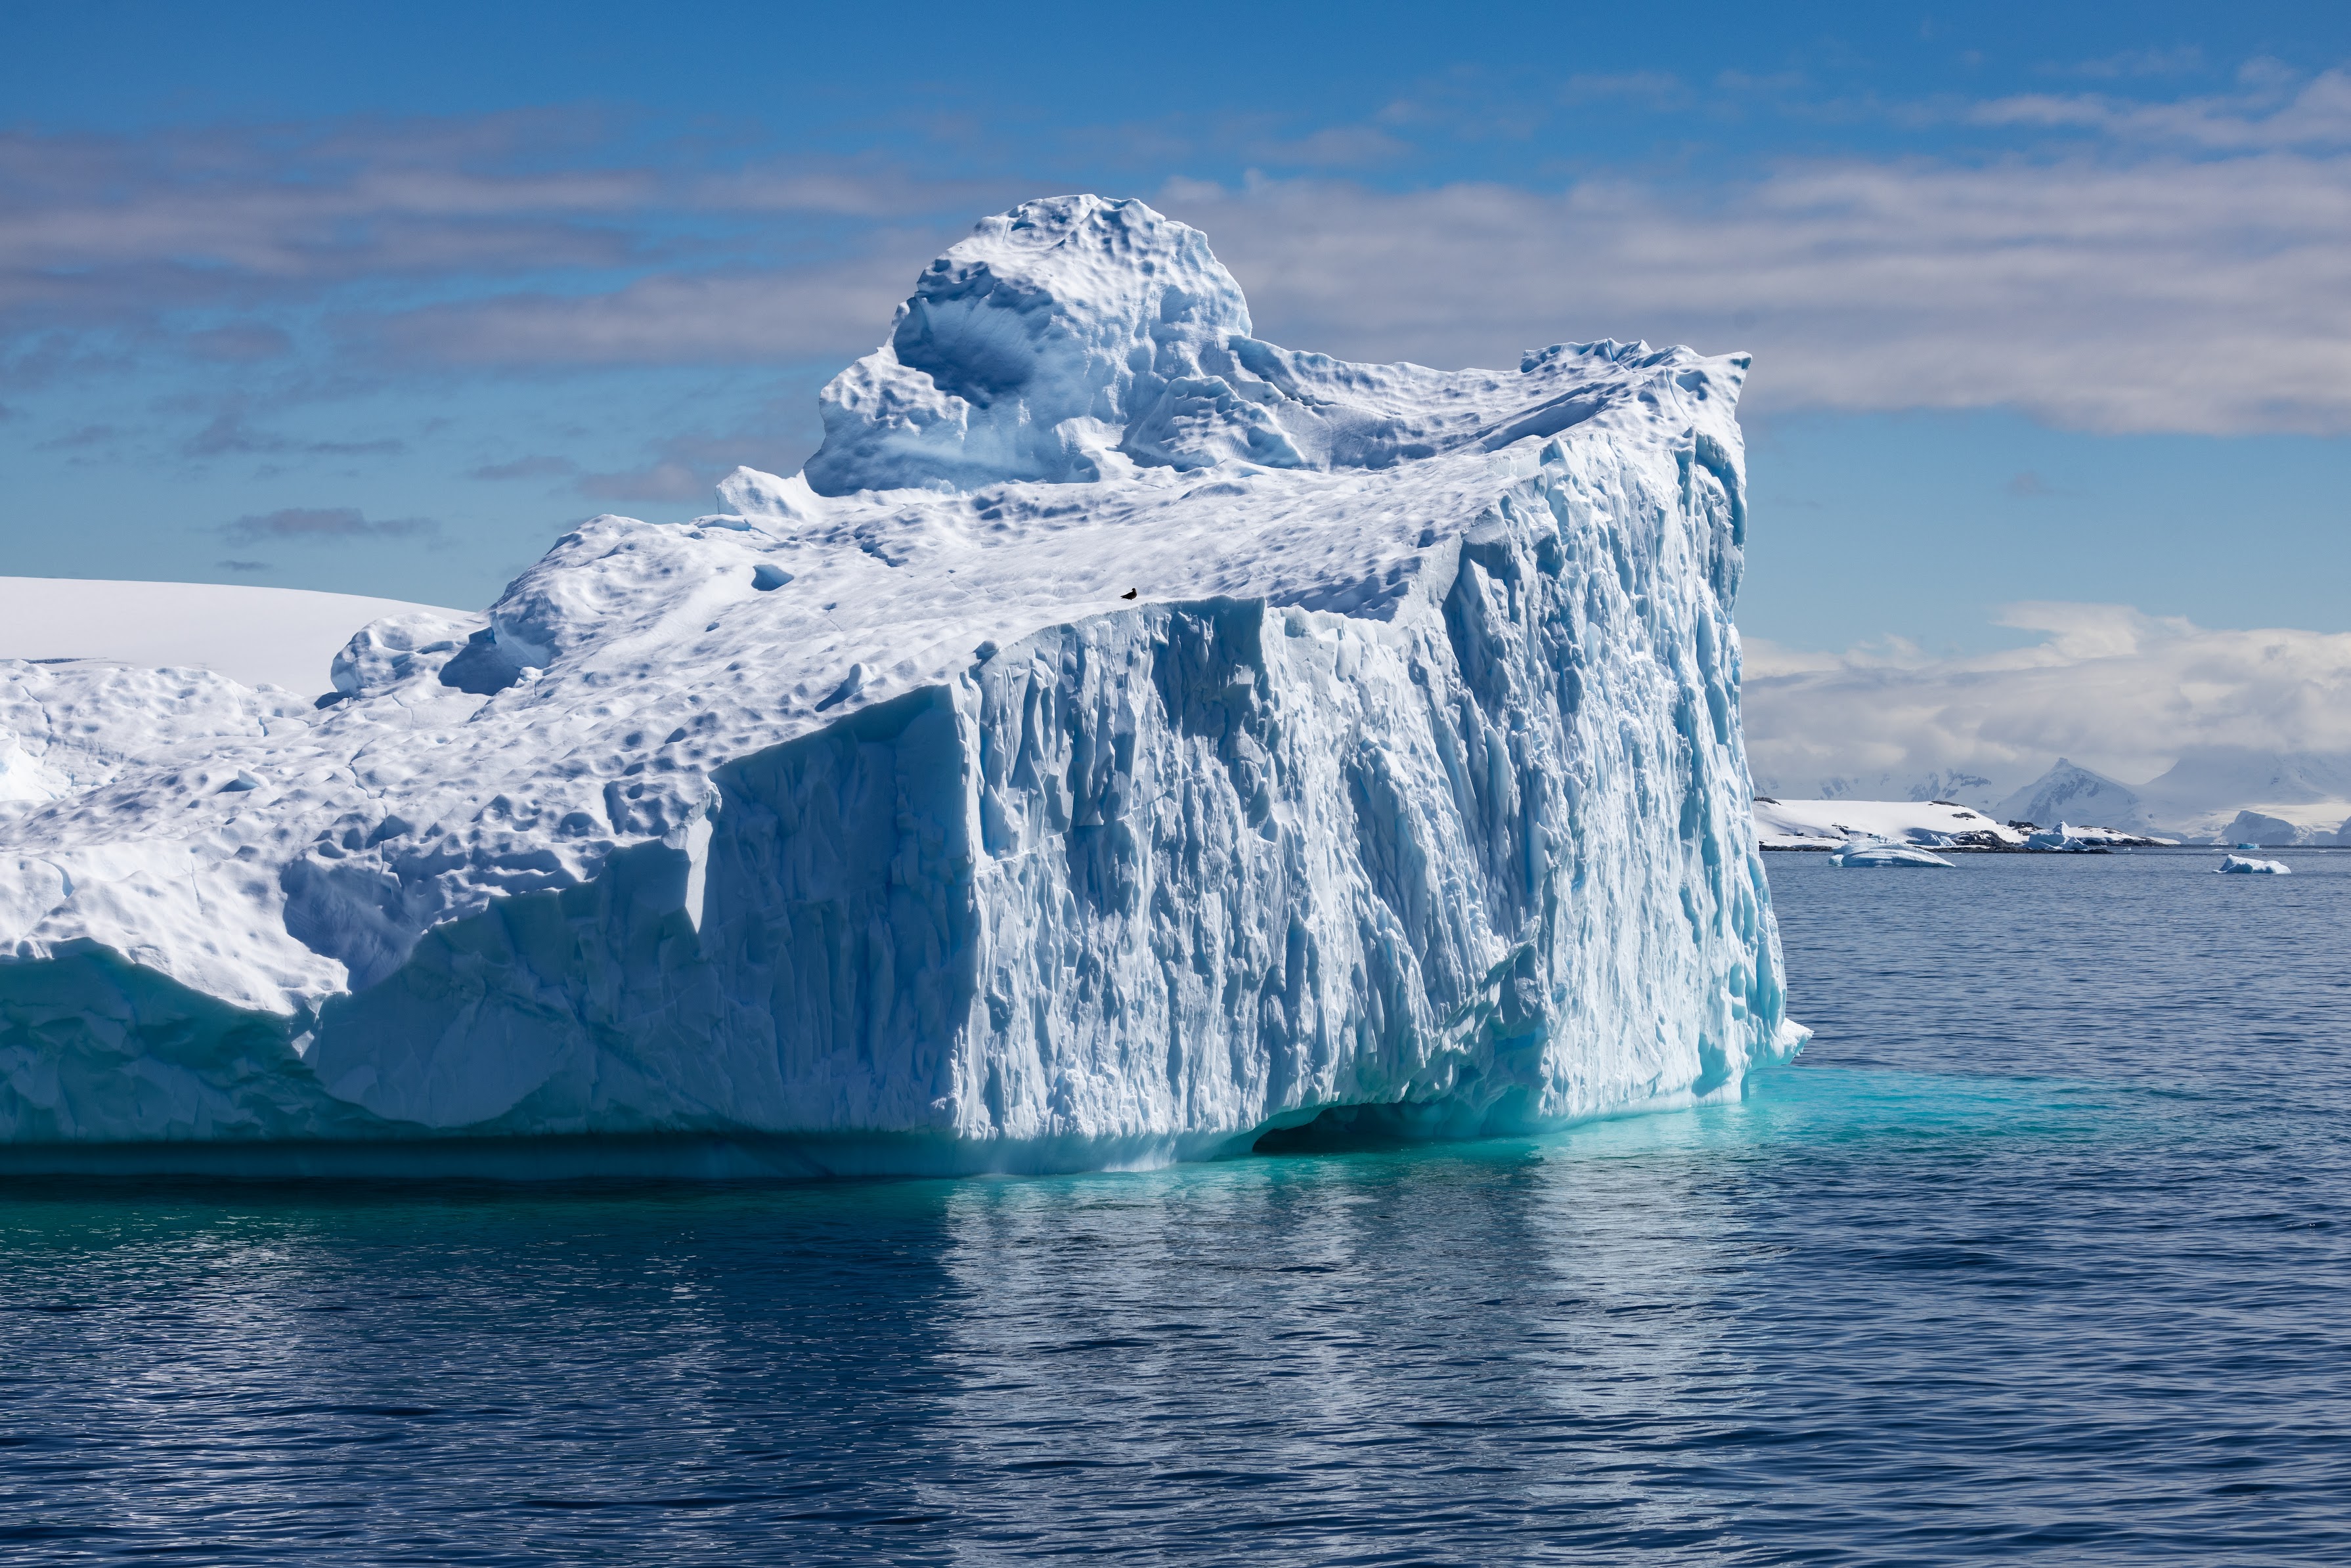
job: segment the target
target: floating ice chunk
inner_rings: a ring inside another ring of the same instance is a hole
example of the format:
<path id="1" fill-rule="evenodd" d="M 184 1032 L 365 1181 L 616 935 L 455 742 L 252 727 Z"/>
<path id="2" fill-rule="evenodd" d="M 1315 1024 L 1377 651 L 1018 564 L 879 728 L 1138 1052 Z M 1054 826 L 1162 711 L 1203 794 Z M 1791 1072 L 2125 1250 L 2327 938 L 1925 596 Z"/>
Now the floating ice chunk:
<path id="1" fill-rule="evenodd" d="M 1854 840 L 1829 857 L 1831 865 L 1851 868 L 1936 867 L 1956 870 L 1956 862 L 1920 848 L 1880 840 Z"/>
<path id="2" fill-rule="evenodd" d="M 2273 874 L 2290 874 L 2290 867 L 2281 862 L 2229 854 L 2216 871 L 2221 873 Z"/>

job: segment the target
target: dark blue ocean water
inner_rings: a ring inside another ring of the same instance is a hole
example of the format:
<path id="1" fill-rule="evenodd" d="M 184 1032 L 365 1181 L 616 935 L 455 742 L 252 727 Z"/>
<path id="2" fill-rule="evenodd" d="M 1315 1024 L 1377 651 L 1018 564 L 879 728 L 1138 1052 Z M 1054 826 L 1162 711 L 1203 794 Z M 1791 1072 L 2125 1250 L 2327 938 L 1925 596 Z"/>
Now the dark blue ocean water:
<path id="1" fill-rule="evenodd" d="M 2209 853 L 1968 858 L 1957 873 L 1837 871 L 1818 855 L 1771 857 L 1798 1013 L 1820 1031 L 1802 1064 L 1759 1079 L 1740 1104 L 1604 1124 L 1542 1140 L 1250 1159 L 1149 1174 L 792 1187 L 0 1186 L 0 1555 L 12 1563 L 1005 1563 L 1100 1553 L 1120 1563 L 1918 1563 L 2032 1556 L 2064 1562 L 2351 1563 L 2350 854 L 2289 854 L 2290 879 L 2218 877 Z"/>

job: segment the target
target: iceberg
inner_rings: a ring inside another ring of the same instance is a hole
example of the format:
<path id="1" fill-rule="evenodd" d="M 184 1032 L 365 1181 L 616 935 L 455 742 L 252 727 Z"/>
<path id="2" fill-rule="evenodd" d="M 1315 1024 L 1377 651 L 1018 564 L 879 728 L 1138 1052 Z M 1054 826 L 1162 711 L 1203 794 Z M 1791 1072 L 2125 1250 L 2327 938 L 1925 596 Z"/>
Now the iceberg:
<path id="1" fill-rule="evenodd" d="M 2215 871 L 2221 873 L 2273 874 L 2291 874 L 2291 868 L 2281 862 L 2228 854 Z"/>
<path id="2" fill-rule="evenodd" d="M 2100 852 L 2117 836 L 2106 831 L 2078 829 L 2062 821 L 2053 829 L 2033 831 L 2025 837 L 2025 846 L 2030 849 L 2048 852 L 2081 853 Z"/>
<path id="3" fill-rule="evenodd" d="M 1736 597 L 1748 527 L 1737 402 L 1749 359 L 1607 341 L 1552 346 L 1502 372 L 1349 363 L 1257 340 L 1241 291 L 1199 235 L 1137 201 L 1036 201 L 988 220 L 925 270 L 882 346 L 824 389 L 822 446 L 793 476 L 738 470 L 719 486 L 721 510 L 681 526 L 599 516 L 563 538 L 479 617 L 408 608 L 354 631 L 319 698 L 255 688 L 206 670 L 0 662 L 0 1168 L 789 1173 L 1101 1167 L 1218 1155 L 1327 1115 L 1383 1114 L 1430 1134 L 1523 1129 L 1735 1093 L 1747 1071 L 1795 1051 L 1740 730 Z"/>
<path id="4" fill-rule="evenodd" d="M 1846 843 L 1829 856 L 1829 864 L 1842 868 L 1899 868 L 1935 867 L 1957 870 L 1956 862 L 1916 845 L 1876 840 L 1855 840 Z"/>

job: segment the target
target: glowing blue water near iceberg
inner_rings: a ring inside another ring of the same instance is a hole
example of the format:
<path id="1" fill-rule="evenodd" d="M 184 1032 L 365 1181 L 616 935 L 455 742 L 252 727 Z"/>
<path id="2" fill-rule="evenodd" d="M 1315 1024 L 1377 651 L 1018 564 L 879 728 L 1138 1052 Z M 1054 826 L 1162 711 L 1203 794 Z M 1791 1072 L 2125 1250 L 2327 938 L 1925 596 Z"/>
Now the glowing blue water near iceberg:
<path id="1" fill-rule="evenodd" d="M 262 1164 L 329 1169 L 833 1171 L 1102 1166 L 1218 1154 L 1340 1107 L 1432 1134 L 1526 1128 L 1721 1095 L 1802 1038 L 1784 1018 L 1775 929 L 1751 828 L 1731 617 L 1746 531 L 1736 400 L 1748 361 L 1610 342 L 1545 349 L 1507 373 L 1347 364 L 1254 340 L 1242 295 L 1197 233 L 1134 204 L 1080 196 L 993 217 L 926 271 L 883 346 L 826 388 L 824 447 L 791 479 L 741 470 L 720 488 L 726 512 L 675 527 L 604 516 L 564 538 L 475 623 L 405 617 L 357 633 L 327 706 L 186 674 L 7 664 L 0 722 L 48 785 L 0 817 L 0 1157 L 19 1166 Z"/>

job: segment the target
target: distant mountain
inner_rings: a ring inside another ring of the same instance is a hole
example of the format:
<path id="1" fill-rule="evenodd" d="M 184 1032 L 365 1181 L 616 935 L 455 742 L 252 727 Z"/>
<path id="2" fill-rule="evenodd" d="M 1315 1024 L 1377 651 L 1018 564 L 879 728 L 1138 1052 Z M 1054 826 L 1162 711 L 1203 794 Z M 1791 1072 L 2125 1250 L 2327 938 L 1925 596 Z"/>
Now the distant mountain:
<path id="1" fill-rule="evenodd" d="M 2173 825 L 2185 836 L 2269 844 L 2351 842 L 2351 753 L 2280 752 L 2237 747 L 2202 747 L 2185 751 L 2174 767 L 2138 790 L 2151 817 Z"/>
<path id="2" fill-rule="evenodd" d="M 1756 781 L 1757 793 L 1790 799 L 1926 802 L 1943 801 L 1989 811 L 1996 790 L 1991 779 L 1954 768 L 1913 775 L 1833 775 L 1812 779 L 1759 778 Z"/>
<path id="3" fill-rule="evenodd" d="M 2231 747 L 2194 747 L 2160 777 L 2135 789 L 2061 758 L 2046 774 L 2002 800 L 1991 813 L 2002 821 L 2027 820 L 2047 828 L 2061 821 L 2176 837 L 2191 841 L 2252 842 L 2267 845 L 2351 844 L 2351 754 L 2285 753 Z"/>
<path id="4" fill-rule="evenodd" d="M 2001 821 L 2029 821 L 2047 829 L 2062 821 L 2135 831 L 2148 831 L 2140 794 L 2120 782 L 2061 758 L 2044 775 L 2001 800 L 1991 813 Z"/>

